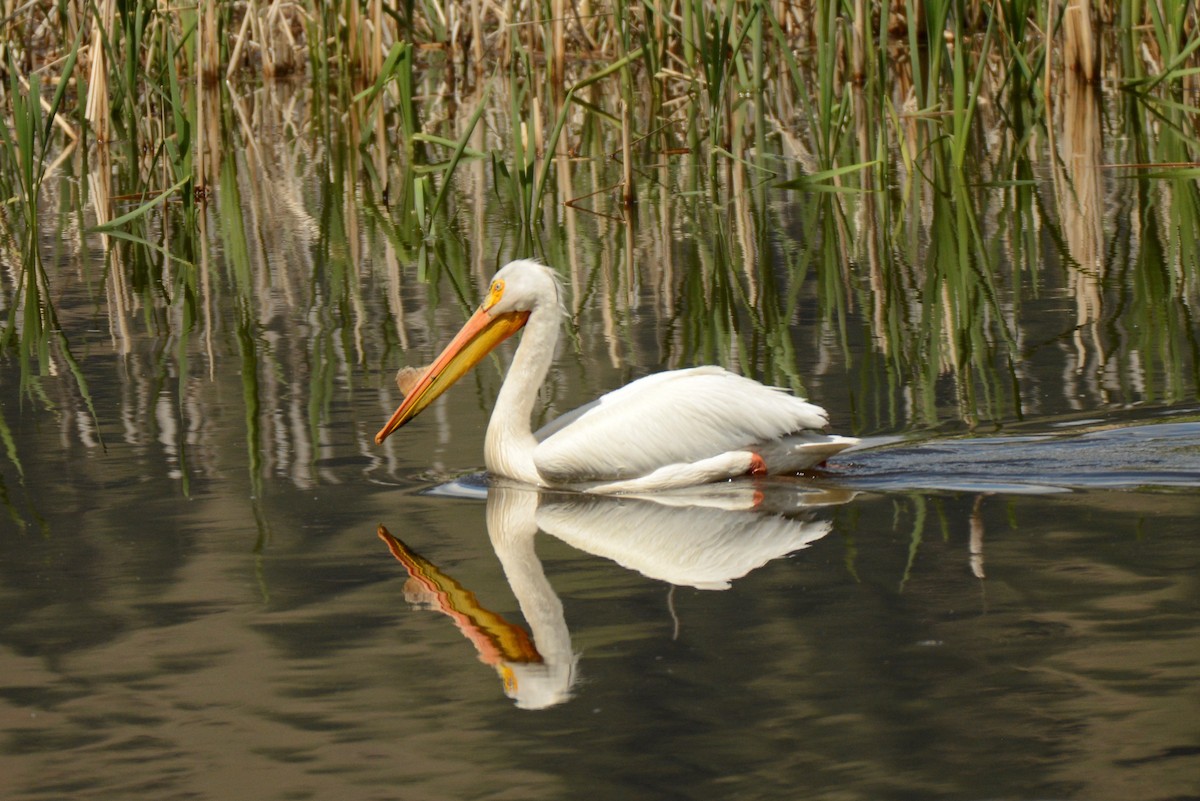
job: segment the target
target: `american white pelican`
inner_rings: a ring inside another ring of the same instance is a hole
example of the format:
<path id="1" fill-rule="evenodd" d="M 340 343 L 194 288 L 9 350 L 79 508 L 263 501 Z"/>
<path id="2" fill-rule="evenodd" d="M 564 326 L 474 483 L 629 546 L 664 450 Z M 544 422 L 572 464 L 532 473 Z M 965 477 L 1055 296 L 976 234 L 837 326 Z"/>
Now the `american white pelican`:
<path id="1" fill-rule="evenodd" d="M 647 376 L 561 417 L 534 434 L 530 425 L 535 398 L 553 360 L 562 318 L 559 278 L 547 267 L 531 260 L 510 262 L 495 275 L 483 303 L 437 359 L 422 372 L 405 368 L 396 378 L 407 397 L 374 439 L 379 443 L 418 414 L 497 345 L 523 327 L 525 331 L 498 396 L 485 437 L 485 465 L 491 474 L 531 485 L 601 493 L 642 492 L 707 483 L 746 474 L 795 473 L 821 463 L 859 440 L 820 433 L 829 423 L 825 410 L 787 393 L 713 366 L 668 371 Z"/>

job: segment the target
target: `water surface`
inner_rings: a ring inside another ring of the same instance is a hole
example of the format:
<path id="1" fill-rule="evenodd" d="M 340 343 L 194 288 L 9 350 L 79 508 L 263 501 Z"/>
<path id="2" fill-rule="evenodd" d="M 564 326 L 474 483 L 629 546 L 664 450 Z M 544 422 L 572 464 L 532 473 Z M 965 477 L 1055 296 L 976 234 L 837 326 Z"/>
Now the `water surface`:
<path id="1" fill-rule="evenodd" d="M 547 533 L 490 530 L 487 502 L 376 488 L 279 492 L 263 500 L 273 535 L 255 549 L 256 526 L 245 501 L 214 484 L 182 502 L 153 489 L 163 481 L 99 488 L 89 510 L 56 503 L 44 519 L 52 537 L 6 534 L 4 549 L 4 780 L 7 798 L 185 796 L 442 798 L 557 797 L 585 785 L 595 797 L 993 797 L 1182 798 L 1196 793 L 1196 669 L 1200 646 L 1195 529 L 1197 494 L 1094 489 L 1050 495 L 910 490 L 817 496 L 821 506 L 799 506 L 794 485 L 763 486 L 771 512 L 707 510 L 710 522 L 743 515 L 737 547 L 778 546 L 783 552 L 722 590 L 673 585 L 617 563 L 645 564 L 635 543 L 613 544 L 596 525 L 619 511 L 550 521 L 555 531 L 575 519 L 574 545 L 593 535 L 617 550 L 597 557 Z M 522 699 L 468 632 L 419 593 L 376 532 L 380 522 L 490 613 L 531 632 L 555 691 Z M 621 528 L 625 535 L 680 535 L 669 519 L 690 509 L 659 507 L 655 526 Z M 681 551 L 720 535 L 687 518 Z M 596 501 L 615 505 L 658 504 L 629 499 Z M 715 562 L 728 556 L 706 541 Z"/>

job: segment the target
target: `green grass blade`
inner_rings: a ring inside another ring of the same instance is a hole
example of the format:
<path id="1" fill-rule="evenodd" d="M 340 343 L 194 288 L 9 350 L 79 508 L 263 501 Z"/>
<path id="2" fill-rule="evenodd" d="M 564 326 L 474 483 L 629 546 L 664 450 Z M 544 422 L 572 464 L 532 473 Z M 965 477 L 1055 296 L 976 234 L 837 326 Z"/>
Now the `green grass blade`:
<path id="1" fill-rule="evenodd" d="M 820 184 L 841 176 L 877 167 L 881 162 L 877 160 L 859 163 L 830 169 L 806 175 L 777 184 L 778 188 L 815 188 L 813 184 Z"/>
<path id="2" fill-rule="evenodd" d="M 50 104 L 42 137 L 42 158 L 44 158 L 52 139 L 53 125 L 65 94 L 70 83 L 67 79 L 73 73 L 86 25 L 80 25 L 77 33 L 66 60 L 61 68 L 61 76 Z"/>
<path id="3" fill-rule="evenodd" d="M 191 179 L 190 175 L 182 179 L 172 186 L 158 194 L 155 198 L 141 205 L 129 212 L 108 222 L 88 229 L 92 233 L 110 233 L 143 216 L 156 207 L 160 205 L 186 185 Z"/>
<path id="4" fill-rule="evenodd" d="M 446 173 L 443 177 L 442 182 L 429 210 L 429 219 L 433 218 L 439 209 L 452 183 L 453 175 L 456 168 L 467 148 L 467 143 L 473 132 L 485 108 L 492 89 L 490 81 L 481 94 L 478 104 L 457 144 L 449 162 Z"/>

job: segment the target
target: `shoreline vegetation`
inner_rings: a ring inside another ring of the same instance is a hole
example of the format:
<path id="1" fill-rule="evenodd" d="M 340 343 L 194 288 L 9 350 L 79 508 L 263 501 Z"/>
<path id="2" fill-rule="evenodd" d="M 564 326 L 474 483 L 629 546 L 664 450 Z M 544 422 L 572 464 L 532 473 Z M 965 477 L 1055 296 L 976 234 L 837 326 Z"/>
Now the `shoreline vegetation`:
<path id="1" fill-rule="evenodd" d="M 173 381 L 182 431 L 197 377 L 213 381 L 221 358 L 239 361 L 252 475 L 264 473 L 264 413 L 293 379 L 308 402 L 295 438 L 315 443 L 336 392 L 357 371 L 386 386 L 398 351 L 435 337 L 433 311 L 446 290 L 466 309 L 491 271 L 509 257 L 538 255 L 568 274 L 573 314 L 598 313 L 614 365 L 632 341 L 621 311 L 650 294 L 665 329 L 652 364 L 725 363 L 801 392 L 824 380 L 796 369 L 797 342 L 814 342 L 822 364 L 849 363 L 837 387 L 824 387 L 823 401 L 853 410 L 853 432 L 946 427 L 968 430 L 1024 419 L 1050 404 L 1026 364 L 1052 360 L 1077 408 L 1195 401 L 1200 358 L 1195 311 L 1200 301 L 1200 27 L 1196 3 L 1166 0 L 1138 2 L 925 0 L 820 2 L 761 0 L 516 0 L 179 3 L 53 0 L 0 0 L 0 370 L 19 374 L 22 395 L 74 422 L 79 440 L 102 442 L 113 421 L 94 404 L 87 359 L 101 340 L 128 370 L 148 332 L 158 339 L 142 371 L 158 389 Z M 269 336 L 273 318 L 308 313 L 313 341 L 283 345 Z M 0 408 L 0 443 L 19 473 L 22 464 Z M 68 376 L 69 391 L 46 389 L 45 376 Z"/>
<path id="2" fill-rule="evenodd" d="M 302 81 L 321 94 L 320 111 L 341 117 L 358 106 L 367 125 L 396 112 L 383 133 L 411 156 L 430 145 L 452 143 L 428 128 L 446 102 L 459 115 L 485 82 L 506 82 L 524 126 L 521 140 L 538 158 L 577 152 L 576 136 L 560 134 L 581 124 L 571 116 L 592 111 L 627 140 L 677 151 L 698 133 L 712 148 L 728 150 L 734 141 L 734 109 L 747 104 L 791 130 L 818 167 L 848 169 L 873 163 L 836 160 L 839 136 L 861 134 L 873 122 L 884 153 L 921 151 L 938 137 L 949 137 L 956 168 L 963 167 L 967 146 L 1003 127 L 1017 135 L 1044 120 L 1067 86 L 1103 85 L 1145 97 L 1157 92 L 1191 110 L 1200 79 L 1200 16 L 1191 2 L 908 0 L 831 2 L 760 0 L 614 0 L 602 4 L 589 0 L 416 2 L 391 7 L 380 0 L 349 0 L 326 4 L 273 0 L 185 4 L 9 0 L 0 7 L 0 68 L 5 74 L 6 149 L 28 159 L 26 144 L 62 159 L 77 144 L 132 144 L 151 153 L 189 132 L 186 123 L 204 115 L 206 89 L 272 80 Z M 46 117 L 63 138 L 57 146 L 19 137 L 26 115 Z M 199 138 L 193 135 L 198 185 L 208 186 Z"/>

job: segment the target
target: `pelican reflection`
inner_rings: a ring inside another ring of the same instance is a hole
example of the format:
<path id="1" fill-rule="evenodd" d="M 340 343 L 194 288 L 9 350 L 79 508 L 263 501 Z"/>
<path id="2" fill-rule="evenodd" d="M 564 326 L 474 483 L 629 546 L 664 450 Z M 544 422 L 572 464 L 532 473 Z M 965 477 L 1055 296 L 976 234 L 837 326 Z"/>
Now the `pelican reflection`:
<path id="1" fill-rule="evenodd" d="M 705 590 L 720 590 L 765 563 L 802 549 L 830 533 L 831 521 L 814 517 L 809 507 L 847 502 L 853 493 L 834 492 L 814 493 L 782 488 L 770 497 L 748 481 L 698 493 L 614 497 L 542 492 L 524 487 L 490 486 L 487 493 L 486 520 L 490 541 L 530 632 L 481 606 L 474 595 L 380 525 L 379 535 L 410 575 L 405 593 L 409 602 L 446 613 L 476 648 L 480 660 L 497 670 L 507 695 L 521 708 L 545 708 L 566 701 L 576 680 L 578 656 L 573 650 L 562 602 L 552 588 L 534 548 L 539 529 L 585 552 L 606 558 L 655 580 Z M 785 504 L 800 516 L 771 511 Z"/>

